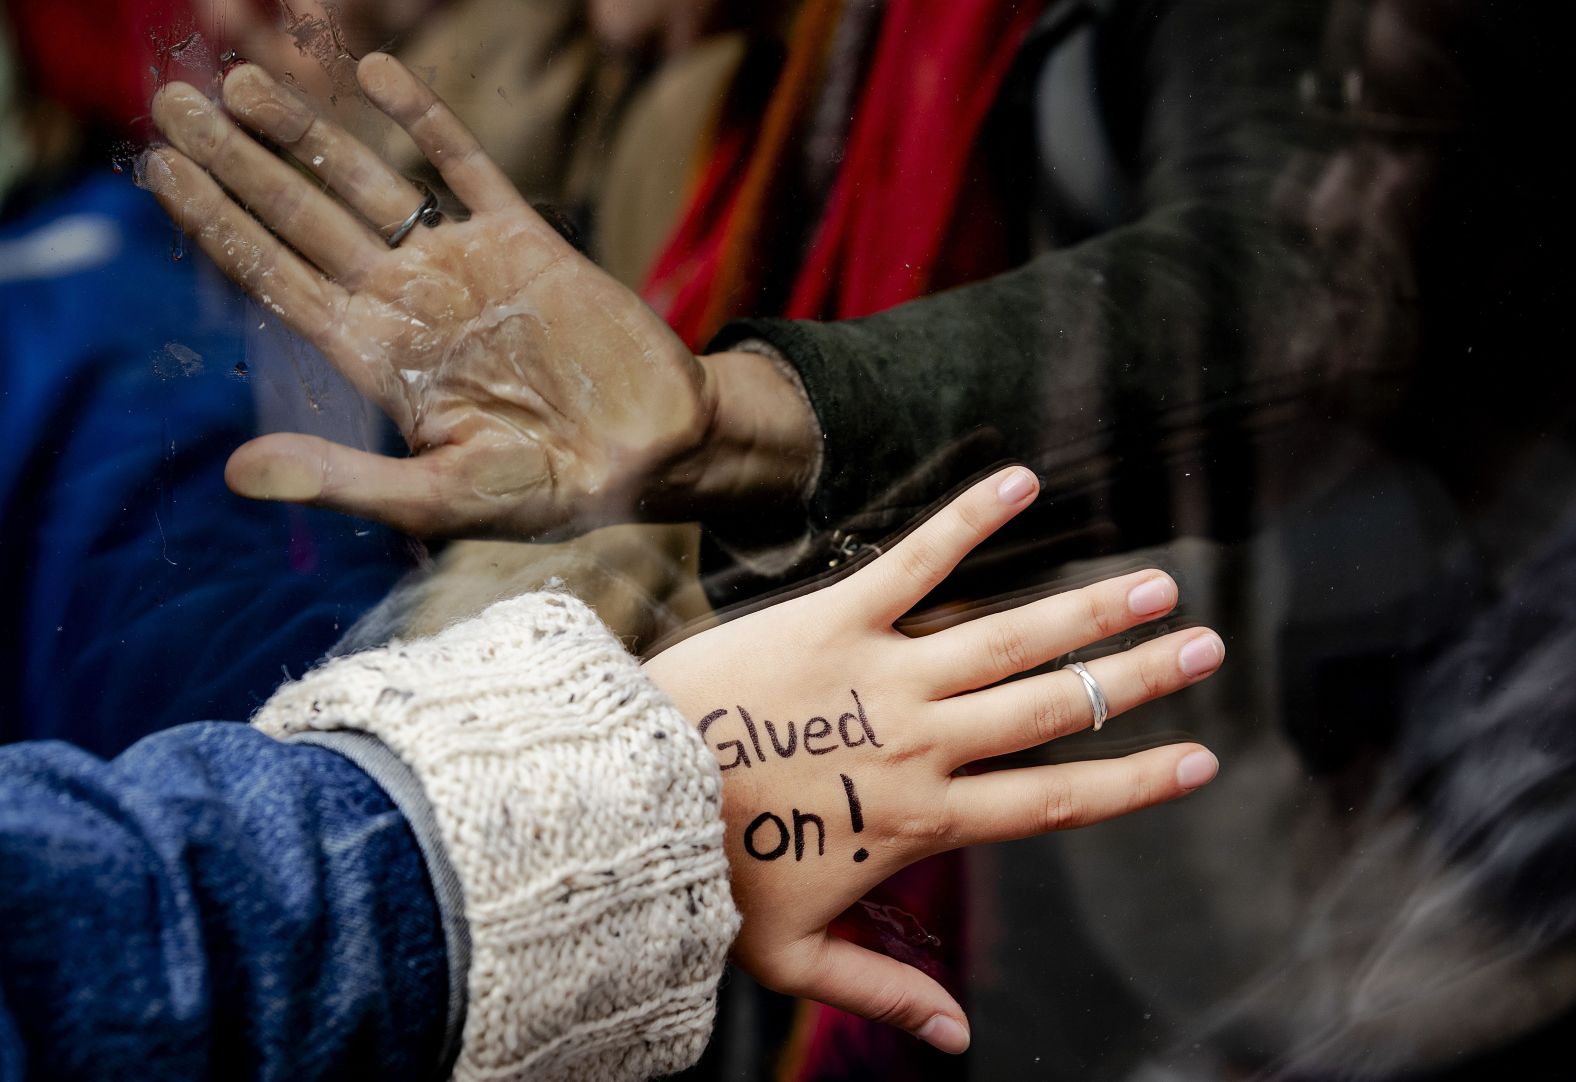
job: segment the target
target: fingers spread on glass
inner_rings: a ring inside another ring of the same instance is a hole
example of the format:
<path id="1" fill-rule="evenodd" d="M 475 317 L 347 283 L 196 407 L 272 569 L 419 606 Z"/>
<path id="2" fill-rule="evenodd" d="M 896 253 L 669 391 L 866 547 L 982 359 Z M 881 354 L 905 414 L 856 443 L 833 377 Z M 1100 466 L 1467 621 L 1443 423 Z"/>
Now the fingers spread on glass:
<path id="1" fill-rule="evenodd" d="M 259 302 L 301 332 L 308 335 L 329 323 L 329 313 L 344 304 L 346 294 L 337 286 L 321 277 L 250 215 L 232 201 L 210 175 L 180 151 L 167 147 L 150 152 L 144 161 L 143 181 L 177 225 L 196 239 L 201 249 Z"/>
<path id="2" fill-rule="evenodd" d="M 232 454 L 225 468 L 226 483 L 236 494 L 252 498 L 314 505 L 381 522 L 408 533 L 425 536 L 447 533 L 453 522 L 474 511 L 469 492 L 453 484 L 447 470 L 455 455 L 443 451 L 404 460 L 373 454 L 306 434 L 274 433 L 247 442 Z"/>
<path id="3" fill-rule="evenodd" d="M 966 1050 L 971 1040 L 966 1017 L 956 1000 L 934 979 L 914 967 L 827 934 L 806 942 L 809 961 L 781 990 L 904 1029 L 945 1052 L 957 1054 Z"/>
<path id="4" fill-rule="evenodd" d="M 1212 780 L 1219 767 L 1214 755 L 1198 744 L 1184 743 L 1141 752 L 1114 759 L 1027 767 L 951 779 L 947 795 L 948 840 L 952 846 L 1011 840 L 1094 824 L 1180 797 Z"/>
<path id="5" fill-rule="evenodd" d="M 691 350 L 639 298 L 579 254 L 531 209 L 456 116 L 393 57 L 372 53 L 356 69 L 367 97 L 414 139 L 469 211 L 450 222 L 430 212 L 429 194 L 391 169 L 368 147 L 255 64 L 234 67 L 223 84 L 226 113 L 190 87 L 172 85 L 159 94 L 154 113 L 173 145 L 150 155 L 149 186 L 220 268 L 315 346 L 398 425 L 418 463 L 409 466 L 303 438 L 264 438 L 238 451 L 226 474 L 238 493 L 331 506 L 426 535 L 536 539 L 640 519 L 644 499 L 707 438 L 713 388 Z M 246 128 L 288 151 L 302 170 L 267 151 Z"/>
<path id="6" fill-rule="evenodd" d="M 737 619 L 685 641 L 646 663 L 648 672 L 695 722 L 722 769 L 726 841 L 744 925 L 735 949 L 739 962 L 765 984 L 895 1024 L 946 1051 L 961 1051 L 968 1043 L 967 1023 L 953 999 L 916 969 L 829 937 L 827 924 L 883 879 L 919 858 L 962 845 L 1003 840 L 1093 823 L 1181 796 L 1211 780 L 1217 765 L 1212 754 L 1193 743 L 1157 748 L 1115 760 L 1005 769 L 983 776 L 957 776 L 960 765 L 1039 744 L 1092 725 L 1097 705 L 1111 717 L 1196 683 L 1217 669 L 1224 655 L 1220 638 L 1206 628 L 1177 632 L 1087 663 L 1088 684 L 1074 671 L 1059 671 L 1000 685 L 999 680 L 1168 612 L 1177 603 L 1177 584 L 1161 571 L 1143 571 L 1048 598 L 922 639 L 904 637 L 891 623 L 943 580 L 973 548 L 1033 501 L 1033 473 L 1016 466 L 982 480 L 911 531 L 893 549 L 841 582 Z"/>
<path id="7" fill-rule="evenodd" d="M 1032 502 L 1039 489 L 1038 479 L 1027 467 L 1013 467 L 976 484 L 920 525 L 849 582 L 860 594 L 860 603 L 878 623 L 890 624 L 943 582 L 966 555 Z"/>
<path id="8" fill-rule="evenodd" d="M 1063 669 L 948 699 L 941 703 L 937 723 L 946 733 L 946 744 L 956 767 L 981 759 L 1028 749 L 1091 727 L 1095 719 L 1094 705 L 1084 681 L 1073 670 Z M 1225 655 L 1218 635 L 1208 629 L 1188 629 L 1148 641 L 1134 648 L 1087 662 L 1086 670 L 1104 696 L 1108 719 L 1203 680 L 1217 670 Z"/>
<path id="9" fill-rule="evenodd" d="M 1161 571 L 1147 570 L 1059 594 L 1017 608 L 986 616 L 921 639 L 924 654 L 955 659 L 952 664 L 936 667 L 937 691 L 948 695 L 989 685 L 1041 665 L 1059 656 L 1161 616 L 1175 605 L 1177 594 L 1175 583 Z"/>
<path id="10" fill-rule="evenodd" d="M 337 202 L 245 134 L 217 105 L 192 86 L 175 82 L 161 89 L 153 100 L 153 119 L 175 147 L 210 173 L 247 208 L 304 257 L 331 276 L 354 288 L 359 272 L 380 254 L 381 245 L 372 232 Z M 220 265 L 229 270 L 228 261 L 220 260 Z"/>
<path id="11" fill-rule="evenodd" d="M 434 92 L 393 56 L 374 52 L 363 59 L 358 68 L 358 78 L 369 99 L 408 133 L 452 190 L 473 212 L 482 213 L 518 206 L 524 202 L 505 174 L 482 149 L 468 128 Z"/>
<path id="12" fill-rule="evenodd" d="M 386 240 L 423 200 L 424 192 L 389 166 L 381 157 L 335 122 L 320 115 L 303 99 L 257 64 L 242 64 L 233 69 L 225 79 L 222 96 L 226 107 L 240 120 L 282 148 L 320 180 L 363 219 L 380 238 Z"/>

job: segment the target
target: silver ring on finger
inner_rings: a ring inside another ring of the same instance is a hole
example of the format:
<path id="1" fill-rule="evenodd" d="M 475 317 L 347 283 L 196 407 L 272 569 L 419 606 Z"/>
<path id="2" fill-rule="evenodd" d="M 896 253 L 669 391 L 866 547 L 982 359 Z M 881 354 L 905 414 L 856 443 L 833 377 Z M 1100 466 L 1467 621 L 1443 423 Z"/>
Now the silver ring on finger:
<path id="1" fill-rule="evenodd" d="M 415 181 L 424 193 L 423 202 L 385 239 L 389 249 L 398 248 L 419 223 L 433 228 L 442 221 L 442 214 L 438 207 L 438 197 L 425 185 Z"/>
<path id="2" fill-rule="evenodd" d="M 1082 682 L 1093 712 L 1093 730 L 1098 732 L 1109 716 L 1109 704 L 1101 686 L 1082 662 L 1072 662 L 1067 668 L 1078 675 Z"/>

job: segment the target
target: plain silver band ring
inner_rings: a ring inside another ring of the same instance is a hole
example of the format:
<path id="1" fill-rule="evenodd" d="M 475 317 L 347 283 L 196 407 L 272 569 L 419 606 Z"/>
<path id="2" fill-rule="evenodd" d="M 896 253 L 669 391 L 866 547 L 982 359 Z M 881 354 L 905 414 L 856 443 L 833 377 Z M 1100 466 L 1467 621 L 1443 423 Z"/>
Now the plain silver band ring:
<path id="1" fill-rule="evenodd" d="M 436 225 L 441 216 L 438 210 L 438 198 L 430 189 L 426 189 L 422 203 L 385 240 L 389 248 L 397 248 L 415 228 L 417 224 L 425 224 L 430 227 Z"/>
<path id="2" fill-rule="evenodd" d="M 1094 677 L 1082 662 L 1073 662 L 1067 667 L 1079 676 L 1082 681 L 1093 712 L 1093 730 L 1098 732 L 1109 716 L 1109 704 L 1102 689 Z"/>

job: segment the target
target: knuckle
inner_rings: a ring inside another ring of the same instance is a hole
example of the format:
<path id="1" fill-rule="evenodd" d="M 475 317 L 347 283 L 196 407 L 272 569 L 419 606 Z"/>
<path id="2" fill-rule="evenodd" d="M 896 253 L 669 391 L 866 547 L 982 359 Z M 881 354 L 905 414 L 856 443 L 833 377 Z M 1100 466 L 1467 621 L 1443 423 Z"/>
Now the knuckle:
<path id="1" fill-rule="evenodd" d="M 1080 810 L 1074 794 L 1068 784 L 1060 778 L 1053 778 L 1045 781 L 1040 795 L 1039 824 L 1041 832 L 1052 832 L 1072 828 L 1081 825 Z"/>
<path id="2" fill-rule="evenodd" d="M 930 816 L 924 820 L 912 824 L 908 833 L 913 842 L 925 854 L 943 852 L 956 847 L 958 843 L 956 830 L 950 818 L 939 816 Z"/>
<path id="3" fill-rule="evenodd" d="M 910 536 L 895 552 L 900 573 L 906 578 L 920 584 L 927 583 L 933 578 L 933 570 L 937 565 L 937 554 L 933 543 L 918 534 Z"/>
<path id="4" fill-rule="evenodd" d="M 338 140 L 334 137 L 332 128 L 324 123 L 313 110 L 302 103 L 289 103 L 279 110 L 279 115 L 273 120 L 273 127 L 281 144 L 290 147 L 307 148 L 317 146 L 325 152 L 338 150 Z"/>
<path id="5" fill-rule="evenodd" d="M 192 157 L 182 156 L 171 161 L 175 181 L 191 209 L 203 216 L 201 224 L 213 227 L 211 231 L 232 226 L 231 220 L 220 211 L 231 203 L 228 196 L 222 191 L 209 172 Z"/>
<path id="6" fill-rule="evenodd" d="M 875 994 L 870 1018 L 875 1021 L 907 1029 L 907 1023 L 915 1015 L 918 1005 L 911 992 L 894 981 L 886 981 Z"/>
<path id="7" fill-rule="evenodd" d="M 1131 789 L 1135 808 L 1141 808 L 1164 802 L 1170 795 L 1170 789 L 1151 772 L 1141 772 L 1132 780 Z"/>
<path id="8" fill-rule="evenodd" d="M 1174 689 L 1171 673 L 1167 668 L 1153 660 L 1148 660 L 1139 666 L 1138 677 L 1143 702 L 1148 701 L 1164 696 Z"/>
<path id="9" fill-rule="evenodd" d="M 409 123 L 410 128 L 429 132 L 443 123 L 444 111 L 441 101 L 429 91 L 417 97 L 412 110 L 415 118 Z"/>
<path id="10" fill-rule="evenodd" d="M 926 853 L 940 852 L 952 848 L 956 842 L 956 813 L 949 800 L 936 801 L 923 815 L 903 816 L 894 826 L 893 833 L 902 840 L 904 849 Z"/>
<path id="11" fill-rule="evenodd" d="M 1047 688 L 1036 696 L 1032 704 L 1031 732 L 1038 745 L 1048 743 L 1074 730 L 1076 721 L 1066 695 L 1061 688 Z"/>
<path id="12" fill-rule="evenodd" d="M 275 137 L 282 145 L 307 151 L 318 149 L 326 159 L 329 152 L 336 150 L 335 142 L 316 115 L 308 110 L 280 121 L 276 126 L 278 133 Z"/>
<path id="13" fill-rule="evenodd" d="M 233 182 L 256 173 L 256 162 L 248 159 L 248 152 L 258 150 L 257 144 L 233 124 L 227 121 L 217 133 L 209 156 L 211 169 L 218 175 L 224 178 L 227 185 L 234 186 Z"/>
<path id="14" fill-rule="evenodd" d="M 1120 809 L 1108 809 L 1106 816 L 1140 810 L 1167 801 L 1173 795 L 1172 788 L 1152 770 L 1136 764 L 1131 764 L 1125 773 L 1123 802 Z"/>
<path id="15" fill-rule="evenodd" d="M 894 734 L 882 750 L 883 759 L 889 768 L 893 768 L 916 762 L 925 762 L 937 754 L 940 741 L 935 737 L 923 732 Z"/>
<path id="16" fill-rule="evenodd" d="M 450 139 L 450 157 L 463 169 L 476 169 L 488 160 L 483 148 L 473 139 L 460 137 L 456 132 Z"/>
<path id="17" fill-rule="evenodd" d="M 971 538 L 979 536 L 989 530 L 992 524 L 981 503 L 970 499 L 963 499 L 953 504 L 955 516 L 959 525 Z"/>
<path id="18" fill-rule="evenodd" d="M 306 189 L 298 184 L 272 192 L 266 199 L 265 213 L 278 224 L 290 223 L 299 215 L 305 203 L 306 197 Z"/>
<path id="19" fill-rule="evenodd" d="M 260 255 L 254 242 L 238 230 L 228 215 L 225 197 L 210 189 L 202 189 L 192 196 L 185 209 L 186 219 L 181 223 L 187 232 L 199 239 L 234 247 L 251 259 L 253 265 L 260 260 Z M 249 264 L 247 269 L 255 278 L 255 269 Z"/>
<path id="20" fill-rule="evenodd" d="M 229 150 L 230 138 L 233 128 L 217 111 L 203 110 L 190 121 L 184 133 L 190 145 L 193 156 L 204 162 L 219 162 L 225 158 Z"/>
<path id="21" fill-rule="evenodd" d="M 381 178 L 371 169 L 366 161 L 351 151 L 341 154 L 322 153 L 326 163 L 332 163 L 337 185 L 346 192 L 359 192 L 374 188 Z"/>
<path id="22" fill-rule="evenodd" d="M 1002 622 L 991 628 L 987 638 L 987 648 L 991 664 L 995 671 L 1007 674 L 1022 672 L 1029 667 L 1029 649 L 1023 629 L 1015 623 Z"/>
<path id="23" fill-rule="evenodd" d="M 1083 615 L 1092 638 L 1103 637 L 1115 630 L 1115 621 L 1112 608 L 1102 590 L 1096 586 L 1083 590 Z"/>

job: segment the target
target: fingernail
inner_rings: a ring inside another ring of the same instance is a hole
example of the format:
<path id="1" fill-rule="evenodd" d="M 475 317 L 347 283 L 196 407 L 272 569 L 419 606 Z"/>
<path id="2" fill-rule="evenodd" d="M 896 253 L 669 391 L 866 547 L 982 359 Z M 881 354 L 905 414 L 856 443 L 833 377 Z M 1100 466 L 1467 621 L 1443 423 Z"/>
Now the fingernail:
<path id="1" fill-rule="evenodd" d="M 998 490 L 998 497 L 1003 504 L 1013 505 L 1021 502 L 1032 494 L 1036 487 L 1036 476 L 1027 469 L 1015 469 L 1001 481 Z"/>
<path id="2" fill-rule="evenodd" d="M 1190 753 L 1177 763 L 1176 776 L 1178 785 L 1185 790 L 1193 790 L 1205 785 L 1216 776 L 1219 766 L 1217 758 L 1208 750 L 1201 750 Z"/>
<path id="3" fill-rule="evenodd" d="M 1168 577 L 1161 577 L 1146 582 L 1132 589 L 1128 597 L 1129 608 L 1137 616 L 1147 616 L 1167 610 L 1176 602 L 1176 586 Z"/>
<path id="4" fill-rule="evenodd" d="M 969 1033 L 955 1020 L 945 1015 L 937 1014 L 930 1019 L 917 1031 L 918 1038 L 947 1053 L 960 1054 L 968 1048 L 970 1041 Z"/>
<path id="5" fill-rule="evenodd" d="M 1203 676 L 1217 669 L 1223 660 L 1224 654 L 1224 646 L 1217 634 L 1210 632 L 1194 639 L 1181 648 L 1178 657 L 1179 666 L 1184 673 L 1191 677 Z"/>

